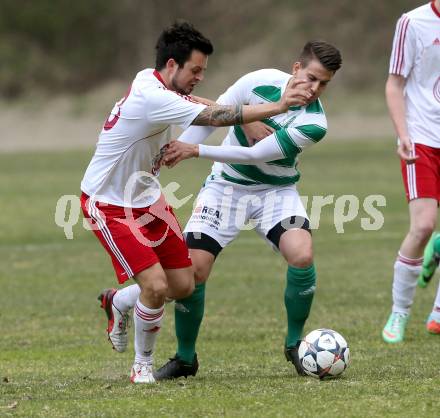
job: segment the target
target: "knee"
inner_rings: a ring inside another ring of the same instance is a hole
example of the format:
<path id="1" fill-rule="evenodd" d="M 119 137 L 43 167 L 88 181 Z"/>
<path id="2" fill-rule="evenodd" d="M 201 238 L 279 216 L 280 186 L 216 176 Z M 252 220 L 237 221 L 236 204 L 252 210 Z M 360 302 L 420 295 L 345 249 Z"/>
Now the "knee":
<path id="1" fill-rule="evenodd" d="M 202 283 L 206 282 L 208 278 L 210 273 L 210 269 L 206 266 L 202 265 L 194 265 L 194 274 L 195 282 L 198 283 Z"/>
<path id="2" fill-rule="evenodd" d="M 432 234 L 435 229 L 435 221 L 433 220 L 423 220 L 425 221 L 419 223 L 411 228 L 411 232 L 410 230 L 411 235 L 416 242 L 422 245 L 425 245 L 427 241 L 428 241 Z"/>
<path id="3" fill-rule="evenodd" d="M 147 294 L 151 297 L 155 299 L 161 299 L 166 297 L 168 291 L 168 287 L 167 280 L 165 274 L 161 275 L 157 275 L 155 278 L 141 284 L 140 282 L 141 292 Z"/>
<path id="4" fill-rule="evenodd" d="M 300 268 L 305 268 L 310 266 L 313 262 L 313 253 L 310 249 L 310 251 L 297 251 L 286 255 L 285 258 L 288 264 L 295 267 Z"/>
<path id="5" fill-rule="evenodd" d="M 282 235 L 280 240 L 279 247 L 281 253 L 289 265 L 300 268 L 304 268 L 310 266 L 313 262 L 313 247 L 310 233 L 305 230 L 289 230 Z"/>
<path id="6" fill-rule="evenodd" d="M 191 295 L 194 291 L 195 286 L 194 279 L 193 275 L 191 274 L 183 281 L 180 283 L 178 289 L 176 289 L 176 292 L 175 299 L 182 299 L 187 297 Z"/>

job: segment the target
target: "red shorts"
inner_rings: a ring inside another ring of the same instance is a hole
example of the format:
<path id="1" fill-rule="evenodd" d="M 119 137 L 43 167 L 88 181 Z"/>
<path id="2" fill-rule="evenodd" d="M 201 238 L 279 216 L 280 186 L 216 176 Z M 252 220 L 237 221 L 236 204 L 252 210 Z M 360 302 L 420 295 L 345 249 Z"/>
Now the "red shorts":
<path id="1" fill-rule="evenodd" d="M 408 201 L 419 198 L 433 198 L 440 202 L 440 149 L 420 144 L 414 144 L 414 151 L 419 157 L 414 164 L 407 164 L 401 159 L 401 170 L 407 198 Z"/>
<path id="2" fill-rule="evenodd" d="M 164 269 L 176 269 L 192 266 L 188 250 L 182 235 L 180 227 L 171 207 L 167 205 L 163 196 L 151 206 L 144 208 L 126 208 L 92 200 L 84 192 L 81 196 L 81 206 L 84 214 L 95 234 L 110 256 L 118 279 L 121 284 L 141 271 L 159 262 Z"/>

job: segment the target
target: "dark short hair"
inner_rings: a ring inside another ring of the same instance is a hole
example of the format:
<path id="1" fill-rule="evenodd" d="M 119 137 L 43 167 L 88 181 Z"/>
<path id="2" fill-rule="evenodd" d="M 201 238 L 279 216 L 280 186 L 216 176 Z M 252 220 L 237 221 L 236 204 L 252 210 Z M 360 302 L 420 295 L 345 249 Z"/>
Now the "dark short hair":
<path id="1" fill-rule="evenodd" d="M 299 61 L 303 67 L 307 66 L 311 60 L 316 59 L 329 71 L 335 72 L 341 67 L 342 63 L 342 59 L 340 51 L 332 45 L 323 41 L 314 40 L 306 43 L 300 56 Z"/>
<path id="2" fill-rule="evenodd" d="M 168 60 L 172 58 L 178 63 L 179 67 L 183 67 L 185 63 L 190 57 L 193 50 L 197 50 L 206 55 L 210 55 L 213 51 L 213 47 L 210 41 L 206 38 L 188 22 L 177 22 L 165 29 L 161 34 L 156 45 L 156 70 L 160 70 L 164 68 Z"/>

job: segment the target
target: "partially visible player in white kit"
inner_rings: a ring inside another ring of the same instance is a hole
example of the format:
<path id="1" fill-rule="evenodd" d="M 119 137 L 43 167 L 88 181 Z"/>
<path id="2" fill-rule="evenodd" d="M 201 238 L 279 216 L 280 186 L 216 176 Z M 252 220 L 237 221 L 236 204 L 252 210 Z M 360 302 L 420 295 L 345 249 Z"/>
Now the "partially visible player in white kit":
<path id="1" fill-rule="evenodd" d="M 188 251 L 183 239 L 179 225 L 172 211 L 163 198 L 157 179 L 163 154 L 170 140 L 172 124 L 187 128 L 190 124 L 199 125 L 226 126 L 260 120 L 286 111 L 289 106 L 304 103 L 311 95 L 302 84 L 292 79 L 285 93 L 277 102 L 258 106 L 234 106 L 208 105 L 195 102 L 189 95 L 197 83 L 203 79 L 208 57 L 214 51 L 210 41 L 188 23 L 180 23 L 170 27 L 161 34 L 156 45 L 156 68 L 144 70 L 138 73 L 125 97 L 116 103 L 100 134 L 95 153 L 81 183 L 83 213 L 93 227 L 93 231 L 111 258 L 120 284 L 132 277 L 140 287 L 134 306 L 135 360 L 131 372 L 131 382 L 136 383 L 154 383 L 152 368 L 154 344 L 163 318 L 165 297 L 180 298 L 190 295 L 194 288 L 194 275 Z M 109 288 L 100 295 L 101 304 L 108 316 L 108 335 L 116 351 L 124 351 L 127 344 L 126 326 L 128 318 L 124 295 Z"/>
<path id="2" fill-rule="evenodd" d="M 399 141 L 397 152 L 401 160 L 402 175 L 409 207 L 410 222 L 409 231 L 402 243 L 394 266 L 393 295 L 392 311 L 382 333 L 383 339 L 389 343 L 397 343 L 403 341 L 406 327 L 415 293 L 417 278 L 421 270 L 423 250 L 436 226 L 440 196 L 440 0 L 436 0 L 403 14 L 397 23 L 390 62 L 389 77 L 386 84 L 386 97 L 389 110 Z M 437 329 L 440 334 L 440 290 L 427 324 L 428 331 Z"/>
<path id="3" fill-rule="evenodd" d="M 171 166 L 183 159 L 197 156 L 223 162 L 214 164 L 212 173 L 208 177 L 197 198 L 197 204 L 185 229 L 186 241 L 189 248 L 195 271 L 196 283 L 193 295 L 175 301 L 175 322 L 178 345 L 176 355 L 155 373 L 156 379 L 170 379 L 197 374 L 198 364 L 195 347 L 199 329 L 203 318 L 205 299 L 205 285 L 217 256 L 239 233 L 242 226 L 250 219 L 254 220 L 258 234 L 281 253 L 287 263 L 285 301 L 287 316 L 287 335 L 284 347 L 286 358 L 293 363 L 298 373 L 303 374 L 297 354 L 298 343 L 312 303 L 315 287 L 315 270 L 313 262 L 312 242 L 307 215 L 295 186 L 301 175 L 297 169 L 297 157 L 302 151 L 320 141 L 326 133 L 327 122 L 319 97 L 341 64 L 341 56 L 338 50 L 325 42 L 315 41 L 306 44 L 298 60 L 293 67 L 293 79 L 305 79 L 313 94 L 303 105 L 290 107 L 285 113 L 264 120 L 264 124 L 233 126 L 221 146 L 210 146 L 198 145 L 206 139 L 213 130 L 208 127 L 192 127 L 185 131 L 178 140 L 187 142 L 173 142 L 164 156 L 164 162 Z M 266 69 L 250 73 L 242 77 L 219 98 L 217 103 L 224 105 L 250 105 L 273 102 L 279 99 L 292 75 L 275 69 Z M 130 286 L 123 291 L 131 292 L 133 305 L 138 286 Z M 251 148 L 247 140 L 264 138 Z"/>

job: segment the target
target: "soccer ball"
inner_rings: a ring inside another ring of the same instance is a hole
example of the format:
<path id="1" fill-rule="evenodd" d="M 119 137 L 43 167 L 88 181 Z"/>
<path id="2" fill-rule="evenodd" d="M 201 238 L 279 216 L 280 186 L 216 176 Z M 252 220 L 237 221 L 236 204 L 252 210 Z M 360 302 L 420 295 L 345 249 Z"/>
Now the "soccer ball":
<path id="1" fill-rule="evenodd" d="M 321 379 L 338 376 L 342 374 L 344 370 L 348 367 L 350 360 L 349 348 L 345 339 L 338 332 L 328 329 L 318 329 L 311 332 L 301 341 L 298 352 L 300 362 L 304 370 L 309 375 Z"/>

